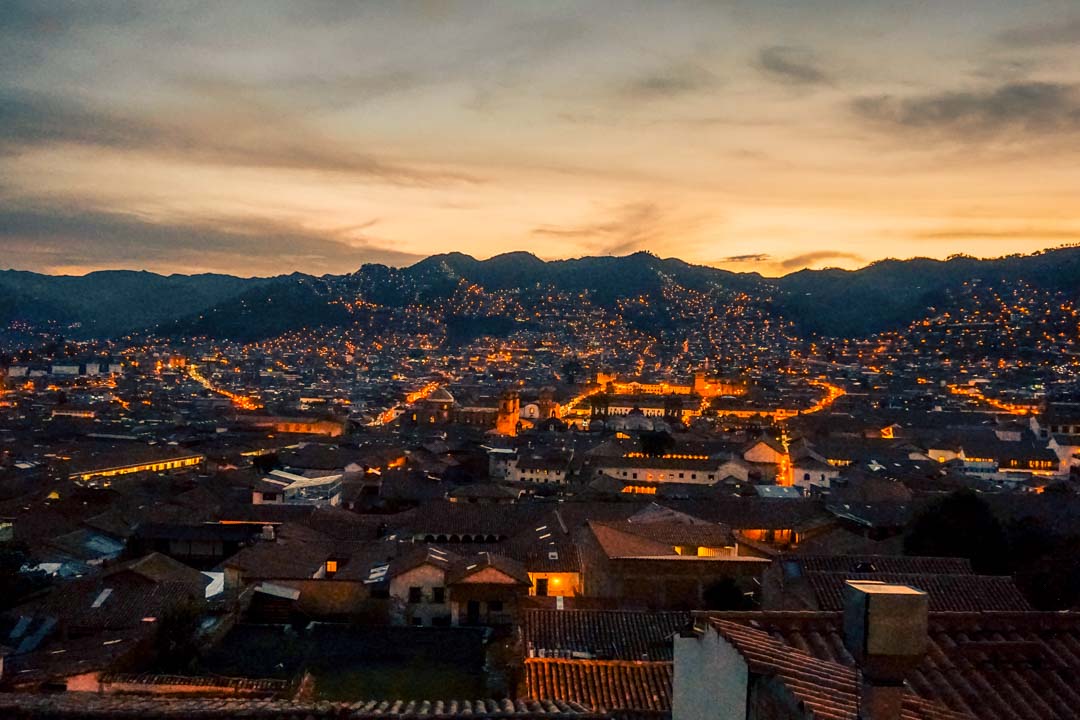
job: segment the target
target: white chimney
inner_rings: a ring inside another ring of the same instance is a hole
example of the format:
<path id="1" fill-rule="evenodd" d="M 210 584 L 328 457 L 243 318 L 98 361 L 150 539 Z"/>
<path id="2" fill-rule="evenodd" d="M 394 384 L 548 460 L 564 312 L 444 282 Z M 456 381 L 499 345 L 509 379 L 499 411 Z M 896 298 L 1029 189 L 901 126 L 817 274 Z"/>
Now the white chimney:
<path id="1" fill-rule="evenodd" d="M 900 720 L 905 678 L 925 657 L 928 641 L 928 597 L 926 593 L 907 586 L 871 581 L 848 581 L 844 593 L 844 643 L 860 669 L 859 720 Z"/>
<path id="2" fill-rule="evenodd" d="M 273 525 L 267 524 L 262 527 L 260 538 L 265 541 L 274 541 L 276 536 L 275 535 L 275 530 Z"/>

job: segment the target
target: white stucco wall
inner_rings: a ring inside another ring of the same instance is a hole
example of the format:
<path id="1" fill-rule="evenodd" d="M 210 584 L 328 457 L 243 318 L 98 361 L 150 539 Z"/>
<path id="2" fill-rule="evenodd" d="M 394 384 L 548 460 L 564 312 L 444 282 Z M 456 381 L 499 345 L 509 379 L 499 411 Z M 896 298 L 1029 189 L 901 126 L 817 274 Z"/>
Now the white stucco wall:
<path id="1" fill-rule="evenodd" d="M 710 627 L 702 637 L 676 637 L 674 643 L 675 659 L 673 689 L 673 720 L 746 720 L 749 675 L 748 668 L 741 655 Z"/>

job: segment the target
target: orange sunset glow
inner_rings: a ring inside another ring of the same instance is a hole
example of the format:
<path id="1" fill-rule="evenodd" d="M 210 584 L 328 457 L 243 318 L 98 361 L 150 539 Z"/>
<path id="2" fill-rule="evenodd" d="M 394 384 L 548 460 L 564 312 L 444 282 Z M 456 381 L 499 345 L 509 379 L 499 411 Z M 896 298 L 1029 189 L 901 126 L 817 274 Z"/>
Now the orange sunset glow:
<path id="1" fill-rule="evenodd" d="M 99 8 L 16 3 L 0 11 L 5 67 L 0 82 L 1 241 L 6 266 L 61 274 L 116 268 L 257 275 L 297 270 L 316 274 L 346 272 L 370 261 L 404 266 L 431 254 L 457 250 L 482 258 L 524 248 L 546 259 L 650 251 L 662 256 L 774 277 L 807 267 L 859 267 L 880 258 L 1026 252 L 1078 241 L 1079 14 L 1061 20 L 1061 1 L 968 0 L 938 4 L 838 1 L 687 2 L 379 3 L 298 9 L 290 3 L 234 3 L 193 13 L 180 2 L 147 14 L 108 4 Z"/>

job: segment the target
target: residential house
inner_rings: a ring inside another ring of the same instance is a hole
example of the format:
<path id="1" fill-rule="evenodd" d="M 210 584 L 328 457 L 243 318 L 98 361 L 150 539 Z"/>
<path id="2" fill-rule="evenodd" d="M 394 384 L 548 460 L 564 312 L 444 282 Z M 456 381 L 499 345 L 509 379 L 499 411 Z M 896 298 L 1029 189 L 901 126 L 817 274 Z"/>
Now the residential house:
<path id="1" fill-rule="evenodd" d="M 844 612 L 803 612 L 704 613 L 697 616 L 695 633 L 677 639 L 673 704 L 675 718 L 832 718 L 986 720 L 1014 719 L 1067 720 L 1075 719 L 1080 696 L 1074 680 L 1080 670 L 1080 657 L 1073 650 L 1080 641 L 1080 613 L 1019 611 L 935 612 L 910 606 L 907 597 L 928 595 L 900 586 L 878 583 L 868 585 L 869 602 L 846 602 Z M 885 628 L 873 652 L 859 638 L 859 625 L 874 638 Z M 878 610 L 885 613 L 884 619 L 872 617 Z M 845 615 L 864 621 L 846 622 Z M 870 617 L 859 611 L 869 606 Z M 889 677 L 888 669 L 901 671 Z"/>
<path id="2" fill-rule="evenodd" d="M 651 514 L 622 521 L 588 521 L 580 534 L 583 593 L 588 596 L 617 598 L 626 607 L 657 609 L 699 608 L 704 606 L 707 593 L 717 582 L 733 582 L 748 592 L 769 563 L 767 559 L 740 555 L 737 539 L 730 528 L 697 520 L 681 514 L 670 519 Z"/>

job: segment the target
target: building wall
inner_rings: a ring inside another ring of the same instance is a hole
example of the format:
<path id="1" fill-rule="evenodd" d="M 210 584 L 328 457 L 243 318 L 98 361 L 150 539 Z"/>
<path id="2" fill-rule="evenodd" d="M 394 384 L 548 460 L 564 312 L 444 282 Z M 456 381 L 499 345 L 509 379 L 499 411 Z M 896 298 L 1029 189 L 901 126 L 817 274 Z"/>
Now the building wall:
<path id="1" fill-rule="evenodd" d="M 764 442 L 760 442 L 749 449 L 743 456 L 746 461 L 756 463 L 760 463 L 779 464 L 785 456 Z"/>
<path id="2" fill-rule="evenodd" d="M 366 609 L 370 596 L 369 587 L 358 581 L 325 579 L 272 581 L 276 584 L 291 587 L 300 590 L 301 594 L 297 602 L 297 610 L 308 616 L 330 618 L 352 616 L 362 613 Z"/>
<path id="3" fill-rule="evenodd" d="M 610 577 L 609 584 L 617 588 L 614 597 L 631 606 L 652 609 L 701 609 L 705 592 L 711 584 L 732 578 L 745 592 L 754 588 L 751 578 L 759 577 L 769 563 L 758 559 L 692 560 L 675 560 L 616 559 L 610 562 L 608 570 Z"/>
<path id="4" fill-rule="evenodd" d="M 1049 444 L 1049 448 L 1055 452 L 1059 459 L 1060 463 L 1060 471 L 1062 474 L 1067 473 L 1069 468 L 1080 466 L 1080 445 L 1070 445 L 1062 443 L 1057 437 L 1052 437 Z"/>
<path id="5" fill-rule="evenodd" d="M 190 468 L 200 466 L 206 459 L 200 455 L 171 459 L 157 460 L 123 466 L 79 471 L 72 474 L 72 478 L 86 481 L 98 477 L 111 477 L 142 472 L 161 472 L 183 468 Z"/>
<path id="6" fill-rule="evenodd" d="M 515 462 L 510 465 L 508 476 L 511 481 L 516 482 L 529 482 L 545 484 L 565 484 L 566 480 L 566 471 L 562 469 L 543 469 L 519 468 Z"/>
<path id="7" fill-rule="evenodd" d="M 835 469 L 824 470 L 820 469 L 802 468 L 796 464 L 793 469 L 793 486 L 808 490 L 814 486 L 822 488 L 829 488 L 834 480 L 839 477 L 839 471 Z"/>
<path id="8" fill-rule="evenodd" d="M 579 592 L 580 582 L 580 577 L 578 573 L 566 572 L 542 572 L 534 573 L 530 572 L 529 575 L 532 585 L 529 590 L 529 596 L 535 596 L 537 580 L 544 579 L 548 580 L 547 596 L 573 597 Z"/>
<path id="9" fill-rule="evenodd" d="M 98 692 L 101 686 L 100 679 L 101 672 L 89 672 L 68 677 L 65 681 L 67 691 L 72 692 Z"/>
<path id="10" fill-rule="evenodd" d="M 451 614 L 449 591 L 446 586 L 444 569 L 425 564 L 395 577 L 391 580 L 389 590 L 392 601 L 391 615 L 393 623 L 411 625 L 418 622 L 424 626 L 430 626 L 437 621 L 449 621 Z M 409 592 L 411 587 L 420 587 L 422 599 L 420 603 L 409 603 Z M 444 603 L 434 603 L 434 590 L 438 587 L 444 587 Z"/>
<path id="11" fill-rule="evenodd" d="M 749 683 L 749 670 L 743 658 L 710 627 L 702 637 L 674 637 L 674 667 L 672 709 L 673 720 L 747 720 L 747 690 Z"/>
<path id="12" fill-rule="evenodd" d="M 705 590 L 714 583 L 729 578 L 748 591 L 754 588 L 753 578 L 759 578 L 768 566 L 768 561 L 758 558 L 736 557 L 724 560 L 646 559 L 609 559 L 590 532 L 584 531 L 579 545 L 582 568 L 582 594 L 589 597 L 616 598 L 628 608 L 667 609 L 702 609 Z"/>
<path id="13" fill-rule="evenodd" d="M 457 626 L 469 624 L 468 611 L 469 601 L 475 601 L 478 605 L 477 624 L 485 626 L 506 626 L 514 623 L 517 615 L 519 598 L 527 593 L 525 586 L 485 583 L 467 584 L 454 585 L 451 595 L 452 625 Z"/>
<path id="14" fill-rule="evenodd" d="M 650 467 L 646 458 L 642 458 L 642 464 L 629 467 L 605 465 L 603 459 L 597 460 L 596 470 L 620 479 L 647 482 L 672 482 L 696 484 L 712 484 L 730 476 L 746 482 L 749 478 L 749 468 L 744 462 L 730 461 L 704 468 Z"/>
<path id="15" fill-rule="evenodd" d="M 643 482 L 672 482 L 698 484 L 711 484 L 721 480 L 724 476 L 719 468 L 701 469 L 687 469 L 650 467 L 645 463 L 631 467 L 615 466 L 605 466 L 602 461 L 595 466 L 597 471 L 625 480 L 635 480 Z"/>

